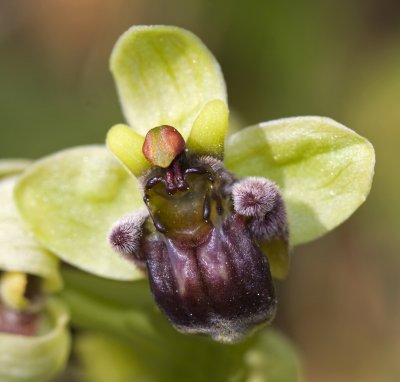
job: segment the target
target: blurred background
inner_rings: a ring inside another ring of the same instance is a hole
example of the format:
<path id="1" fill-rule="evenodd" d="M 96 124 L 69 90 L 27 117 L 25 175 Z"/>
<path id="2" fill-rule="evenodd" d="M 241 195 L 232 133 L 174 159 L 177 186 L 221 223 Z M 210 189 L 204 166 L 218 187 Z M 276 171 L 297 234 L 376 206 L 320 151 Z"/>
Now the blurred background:
<path id="1" fill-rule="evenodd" d="M 400 96 L 400 2 L 396 0 L 352 0 L 301 1 L 157 0 L 0 0 L 0 158 L 19 157 L 37 158 L 66 147 L 103 141 L 108 127 L 123 120 L 108 66 L 108 56 L 117 37 L 132 24 L 173 24 L 189 29 L 199 36 L 217 57 L 225 73 L 231 109 L 238 113 L 245 125 L 277 118 L 299 115 L 322 115 L 332 117 L 368 138 L 375 147 L 377 155 L 376 175 L 370 197 L 348 222 L 325 237 L 295 250 L 288 279 L 279 285 L 279 313 L 274 325 L 286 334 L 296 346 L 304 364 L 305 380 L 310 382 L 351 381 L 400 381 L 400 206 L 399 194 Z"/>

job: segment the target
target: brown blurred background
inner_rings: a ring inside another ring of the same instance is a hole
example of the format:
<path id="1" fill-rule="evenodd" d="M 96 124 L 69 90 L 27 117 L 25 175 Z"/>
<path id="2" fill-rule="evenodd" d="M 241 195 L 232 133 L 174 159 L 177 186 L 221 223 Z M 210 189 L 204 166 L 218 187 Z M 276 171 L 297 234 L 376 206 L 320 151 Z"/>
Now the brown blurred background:
<path id="1" fill-rule="evenodd" d="M 0 157 L 39 157 L 65 147 L 103 141 L 107 129 L 113 124 L 123 121 L 107 62 L 110 51 L 117 37 L 132 24 L 172 24 L 188 28 L 201 37 L 220 61 L 226 78 L 231 106 L 248 124 L 292 115 L 324 115 L 334 118 L 365 136 L 374 144 L 377 154 L 376 174 L 372 192 L 367 202 L 348 222 L 322 239 L 295 249 L 289 278 L 279 286 L 280 304 L 276 325 L 291 338 L 299 350 L 305 367 L 306 381 L 316 382 L 345 381 L 400 381 L 400 202 L 399 198 L 400 92 L 400 2 L 393 0 L 272 1 L 184 0 L 0 0 Z"/>

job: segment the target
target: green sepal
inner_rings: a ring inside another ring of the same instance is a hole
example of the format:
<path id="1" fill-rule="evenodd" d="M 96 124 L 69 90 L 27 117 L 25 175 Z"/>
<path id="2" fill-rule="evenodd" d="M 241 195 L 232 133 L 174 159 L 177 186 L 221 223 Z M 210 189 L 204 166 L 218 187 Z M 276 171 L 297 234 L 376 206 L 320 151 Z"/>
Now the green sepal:
<path id="1" fill-rule="evenodd" d="M 143 174 L 150 166 L 149 162 L 147 161 L 142 152 L 142 148 L 144 141 L 144 137 L 126 125 L 123 124 L 119 124 L 114 126 L 108 131 L 106 139 L 106 144 L 108 148 L 122 163 L 125 166 L 137 177 Z"/>
<path id="2" fill-rule="evenodd" d="M 295 117 L 268 122 L 249 127 L 231 136 L 226 142 L 225 161 L 226 167 L 240 177 L 251 176 L 262 176 L 273 180 L 279 185 L 287 206 L 291 245 L 301 244 L 317 238 L 334 228 L 348 218 L 365 200 L 370 190 L 374 171 L 375 157 L 373 147 L 368 141 L 351 130 L 329 118 L 319 117 Z"/>
<path id="3" fill-rule="evenodd" d="M 64 304 L 60 301 L 55 299 L 49 299 L 46 303 L 42 319 L 48 323 L 41 333 L 35 336 L 30 337 L 4 333 L 0 333 L 0 380 L 3 382 L 46 382 L 50 380 L 64 368 L 68 357 L 70 346 L 70 337 L 67 327 L 69 316 Z"/>
<path id="4" fill-rule="evenodd" d="M 209 101 L 219 99 L 226 103 L 226 92 L 225 85 L 219 65 L 205 45 L 193 34 L 183 29 L 170 26 L 135 26 L 126 31 L 118 40 L 113 50 L 110 61 L 110 68 L 115 80 L 122 108 L 129 125 L 144 136 L 149 129 L 162 125 L 170 125 L 178 129 L 186 140 L 193 123 L 198 114 Z"/>
<path id="5" fill-rule="evenodd" d="M 206 104 L 195 120 L 190 133 L 187 143 L 188 149 L 192 152 L 199 155 L 211 155 L 222 160 L 224 149 L 224 142 L 228 127 L 229 112 L 225 102 L 218 99 L 217 100 L 213 100 Z"/>
<path id="6" fill-rule="evenodd" d="M 123 167 L 116 161 L 104 146 L 85 146 L 62 151 L 47 157 L 35 163 L 20 179 L 15 190 L 15 198 L 20 214 L 38 240 L 51 251 L 65 261 L 87 271 L 105 277 L 123 280 L 130 280 L 143 277 L 143 273 L 131 263 L 121 257 L 111 249 L 107 239 L 110 226 L 123 215 L 142 206 L 143 204 L 137 181 L 125 171 Z"/>

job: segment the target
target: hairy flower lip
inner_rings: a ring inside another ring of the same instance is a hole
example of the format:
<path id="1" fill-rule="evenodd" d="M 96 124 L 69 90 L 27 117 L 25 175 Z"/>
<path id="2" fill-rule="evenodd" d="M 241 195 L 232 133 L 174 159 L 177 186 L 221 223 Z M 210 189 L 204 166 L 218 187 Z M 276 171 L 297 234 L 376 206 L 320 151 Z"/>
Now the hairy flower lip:
<path id="1" fill-rule="evenodd" d="M 160 241 L 151 241 L 147 263 L 151 288 L 157 303 L 178 330 L 187 333 L 199 333 L 208 334 L 218 341 L 230 343 L 239 341 L 256 326 L 267 323 L 273 318 L 276 307 L 276 299 L 267 259 L 252 240 L 243 217 L 234 214 L 220 227 L 214 227 L 208 240 L 200 245 L 191 248 L 175 245 L 174 240 Z"/>

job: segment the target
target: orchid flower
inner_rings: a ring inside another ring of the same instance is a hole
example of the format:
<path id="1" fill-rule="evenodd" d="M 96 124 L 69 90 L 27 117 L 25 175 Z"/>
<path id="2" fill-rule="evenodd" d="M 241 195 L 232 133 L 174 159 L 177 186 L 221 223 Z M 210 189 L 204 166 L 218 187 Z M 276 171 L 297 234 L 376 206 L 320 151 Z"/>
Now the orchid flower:
<path id="1" fill-rule="evenodd" d="M 272 278 L 285 278 L 288 270 L 290 248 L 316 239 L 345 221 L 365 200 L 371 187 L 374 165 L 374 152 L 371 144 L 364 138 L 330 118 L 310 116 L 280 119 L 247 127 L 227 137 L 229 115 L 225 84 L 220 67 L 211 53 L 195 35 L 180 28 L 164 26 L 138 26 L 130 29 L 120 37 L 112 53 L 110 64 L 127 124 L 117 124 L 107 134 L 107 146 L 85 146 L 62 151 L 36 162 L 20 177 L 15 189 L 15 199 L 21 216 L 40 243 L 64 261 L 92 274 L 117 280 L 137 280 L 148 276 L 155 302 L 178 330 L 187 333 L 204 333 L 221 342 L 237 342 L 254 329 L 271 321 L 276 309 L 276 298 Z"/>

